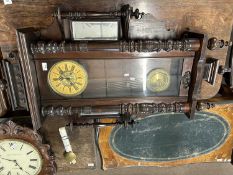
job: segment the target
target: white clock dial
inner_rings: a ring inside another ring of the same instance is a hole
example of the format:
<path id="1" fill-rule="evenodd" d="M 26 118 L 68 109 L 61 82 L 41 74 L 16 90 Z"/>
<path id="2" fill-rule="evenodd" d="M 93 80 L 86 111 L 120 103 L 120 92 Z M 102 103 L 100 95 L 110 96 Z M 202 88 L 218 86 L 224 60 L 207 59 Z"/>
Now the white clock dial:
<path id="1" fill-rule="evenodd" d="M 42 159 L 40 154 L 36 148 L 31 144 L 27 142 L 21 140 L 15 139 L 3 139 L 5 140 L 0 140 L 0 175 L 37 175 L 41 171 L 42 165 Z"/>

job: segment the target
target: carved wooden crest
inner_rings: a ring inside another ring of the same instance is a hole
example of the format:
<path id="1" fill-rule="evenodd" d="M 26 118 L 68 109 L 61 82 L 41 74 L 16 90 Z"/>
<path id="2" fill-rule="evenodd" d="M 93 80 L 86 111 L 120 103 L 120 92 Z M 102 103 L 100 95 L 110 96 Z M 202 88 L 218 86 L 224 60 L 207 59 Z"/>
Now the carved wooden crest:
<path id="1" fill-rule="evenodd" d="M 42 139 L 40 135 L 37 132 L 25 127 L 20 126 L 11 121 L 8 121 L 8 122 L 0 124 L 0 140 L 5 139 L 17 139 L 25 141 L 31 144 L 37 148 L 42 158 L 43 162 L 42 169 L 39 175 L 53 175 L 56 173 L 55 162 L 53 157 L 49 155 L 50 146 L 46 144 L 42 144 Z"/>

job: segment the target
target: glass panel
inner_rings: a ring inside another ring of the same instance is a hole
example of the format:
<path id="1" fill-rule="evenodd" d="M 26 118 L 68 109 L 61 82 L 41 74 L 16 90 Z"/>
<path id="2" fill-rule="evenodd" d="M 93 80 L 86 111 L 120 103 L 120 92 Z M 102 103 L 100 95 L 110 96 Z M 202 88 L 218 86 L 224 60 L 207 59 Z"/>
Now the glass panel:
<path id="1" fill-rule="evenodd" d="M 183 62 L 183 58 L 175 58 L 169 59 L 164 59 L 114 59 L 96 60 L 84 59 L 77 61 L 84 66 L 87 71 L 88 75 L 88 84 L 86 90 L 82 93 L 81 98 L 86 98 L 125 97 L 157 96 L 178 96 L 179 94 L 181 75 Z"/>
<path id="2" fill-rule="evenodd" d="M 118 38 L 118 21 L 94 21 L 96 22 L 90 21 L 72 21 L 71 23 L 72 29 L 72 33 L 74 41 L 75 40 L 117 40 Z"/>

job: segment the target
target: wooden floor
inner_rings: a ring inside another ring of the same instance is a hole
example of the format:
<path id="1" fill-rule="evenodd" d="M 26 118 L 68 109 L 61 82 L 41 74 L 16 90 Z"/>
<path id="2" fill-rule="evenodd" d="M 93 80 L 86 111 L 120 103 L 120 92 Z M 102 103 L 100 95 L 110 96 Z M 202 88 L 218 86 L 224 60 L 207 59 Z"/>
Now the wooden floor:
<path id="1" fill-rule="evenodd" d="M 58 173 L 58 175 L 86 175 L 84 174 L 93 175 L 231 175 L 233 171 L 233 167 L 231 164 L 227 163 L 205 163 L 201 164 L 195 164 L 182 166 L 174 167 L 161 168 L 159 167 L 142 167 L 126 168 L 122 168 L 104 171 L 99 169 L 97 170 L 81 170 L 75 173 Z"/>

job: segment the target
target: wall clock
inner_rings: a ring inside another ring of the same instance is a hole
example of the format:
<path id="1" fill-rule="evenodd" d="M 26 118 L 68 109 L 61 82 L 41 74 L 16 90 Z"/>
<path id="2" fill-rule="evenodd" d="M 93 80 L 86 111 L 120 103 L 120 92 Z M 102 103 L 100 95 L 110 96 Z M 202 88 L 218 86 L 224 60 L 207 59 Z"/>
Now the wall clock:
<path id="1" fill-rule="evenodd" d="M 75 116 L 83 117 L 87 120 L 87 116 L 95 117 L 113 115 L 118 117 L 138 115 L 141 114 L 145 116 L 149 113 L 166 112 L 179 112 L 187 114 L 188 118 L 193 118 L 197 107 L 198 97 L 202 83 L 206 59 L 205 55 L 208 39 L 206 35 L 198 33 L 188 32 L 183 33 L 180 38 L 163 40 L 155 39 L 124 39 L 113 41 L 85 41 L 61 40 L 58 38 L 55 40 L 49 40 L 49 35 L 40 36 L 29 28 L 22 30 L 18 30 L 18 43 L 24 78 L 28 100 L 30 110 L 34 127 L 39 129 L 43 122 L 42 117 L 53 116 L 68 117 L 75 118 Z M 68 12 L 63 14 L 66 19 Z"/>
<path id="2" fill-rule="evenodd" d="M 3 175 L 50 175 L 55 174 L 55 167 L 53 157 L 49 156 L 49 146 L 42 144 L 41 136 L 34 131 L 28 128 L 20 127 L 22 126 L 17 125 L 11 121 L 0 124 L 0 174 Z"/>
<path id="3" fill-rule="evenodd" d="M 57 116 L 95 115 L 99 116 L 106 115 L 110 112 L 120 116 L 128 114 L 132 114 L 130 109 L 133 105 L 133 112 L 142 109 L 139 105 L 144 106 L 141 112 L 142 113 L 147 110 L 151 112 L 186 112 L 191 119 L 197 106 L 197 96 L 201 83 L 204 70 L 204 56 L 207 39 L 205 35 L 190 32 L 184 33 L 183 38 L 176 40 L 146 40 L 148 39 L 136 40 L 104 41 L 100 42 L 94 41 L 85 42 L 79 41 L 62 42 L 46 41 L 41 41 L 32 33 L 19 32 L 19 41 L 22 49 L 27 50 L 28 56 L 21 54 L 23 62 L 27 60 L 29 64 L 25 64 L 25 70 L 31 70 L 31 76 L 25 76 L 25 81 L 33 86 L 34 92 L 28 91 L 33 98 L 31 104 L 35 110 L 36 121 L 40 121 L 41 115 L 47 117 L 48 115 Z M 79 73 L 71 73 L 71 67 L 67 64 L 72 64 Z M 161 103 L 157 104 L 158 99 Z M 48 77 L 47 81 L 44 77 Z"/>
<path id="4" fill-rule="evenodd" d="M 27 142 L 22 141 L 17 139 L 5 139 L 0 141 L 0 145 L 1 153 L 0 157 L 1 161 L 1 166 L 0 170 L 2 174 L 28 174 L 32 175 L 37 174 L 41 171 L 42 165 L 42 159 L 39 152 L 37 150 L 34 146 Z M 14 156 L 16 155 L 20 156 L 18 157 Z"/>

